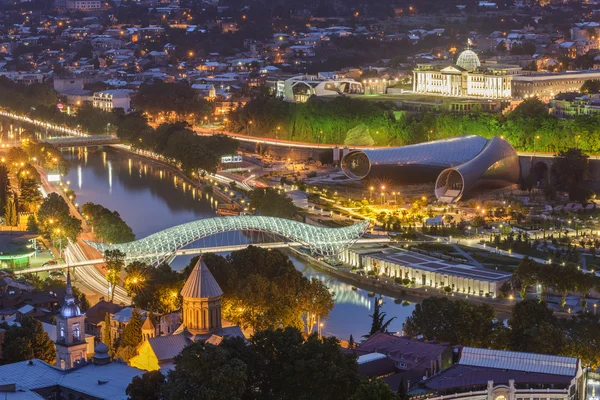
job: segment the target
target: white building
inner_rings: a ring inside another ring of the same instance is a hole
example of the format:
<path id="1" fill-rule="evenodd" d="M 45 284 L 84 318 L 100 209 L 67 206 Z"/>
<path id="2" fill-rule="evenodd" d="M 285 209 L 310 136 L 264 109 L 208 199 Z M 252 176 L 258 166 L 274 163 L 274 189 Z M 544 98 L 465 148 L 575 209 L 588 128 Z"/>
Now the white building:
<path id="1" fill-rule="evenodd" d="M 74 11 L 92 11 L 101 9 L 101 0 L 66 0 L 66 6 L 67 10 Z"/>
<path id="2" fill-rule="evenodd" d="M 413 71 L 413 92 L 421 94 L 430 94 L 454 97 L 462 97 L 496 99 L 511 99 L 511 85 L 512 77 L 520 73 L 522 67 L 514 65 L 500 65 L 492 64 L 483 66 L 475 52 L 467 49 L 459 55 L 456 65 L 442 64 L 420 64 Z"/>
<path id="3" fill-rule="evenodd" d="M 92 102 L 94 107 L 100 108 L 104 111 L 110 112 L 115 108 L 122 108 L 126 114 L 130 111 L 130 98 L 129 91 L 125 90 L 120 90 L 108 90 L 94 93 L 93 100 Z"/>
<path id="4" fill-rule="evenodd" d="M 448 262 L 426 255 L 411 251 L 395 250 L 389 250 L 377 251 L 373 250 L 358 253 L 353 251 L 345 251 L 340 257 L 342 261 L 357 267 L 362 266 L 366 272 L 374 270 L 377 274 L 393 278 L 408 279 L 415 285 L 441 289 L 449 287 L 452 292 L 477 296 L 496 297 L 500 286 L 512 277 L 510 273 L 480 268 L 473 266 Z"/>
<path id="5" fill-rule="evenodd" d="M 336 77 L 330 78 L 320 75 L 303 75 L 290 78 L 282 82 L 277 81 L 277 96 L 283 98 L 284 101 L 293 102 L 306 102 L 312 96 L 342 96 L 346 94 L 362 94 L 364 91 L 362 83 L 356 81 L 352 79 L 339 79 Z"/>

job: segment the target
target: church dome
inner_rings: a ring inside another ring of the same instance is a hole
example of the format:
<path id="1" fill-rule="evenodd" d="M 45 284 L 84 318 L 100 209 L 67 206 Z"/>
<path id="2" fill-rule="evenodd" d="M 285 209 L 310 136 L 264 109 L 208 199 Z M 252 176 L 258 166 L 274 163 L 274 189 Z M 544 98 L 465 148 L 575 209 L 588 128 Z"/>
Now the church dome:
<path id="1" fill-rule="evenodd" d="M 95 346 L 94 351 L 95 355 L 93 355 L 97 358 L 103 358 L 110 357 L 108 353 L 109 351 L 108 346 L 103 343 L 104 342 L 100 342 Z"/>
<path id="2" fill-rule="evenodd" d="M 460 54 L 457 61 L 456 65 L 466 70 L 467 71 L 471 72 L 477 69 L 481 64 L 479 59 L 476 53 L 469 49 L 467 49 Z"/>
<path id="3" fill-rule="evenodd" d="M 82 315 L 80 309 L 75 302 L 75 299 L 73 295 L 71 281 L 70 272 L 68 272 L 67 277 L 66 292 L 65 297 L 65 301 L 60 310 L 60 314 L 63 318 L 67 319 L 73 317 L 80 316 Z"/>

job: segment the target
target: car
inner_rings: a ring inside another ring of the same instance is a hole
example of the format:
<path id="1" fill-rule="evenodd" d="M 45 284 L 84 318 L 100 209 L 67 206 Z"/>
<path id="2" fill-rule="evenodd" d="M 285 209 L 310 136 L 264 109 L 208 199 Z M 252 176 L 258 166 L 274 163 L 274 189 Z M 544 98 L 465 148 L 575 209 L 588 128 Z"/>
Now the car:
<path id="1" fill-rule="evenodd" d="M 54 270 L 49 273 L 50 276 L 54 278 L 63 278 L 65 277 L 65 273 L 61 270 Z"/>

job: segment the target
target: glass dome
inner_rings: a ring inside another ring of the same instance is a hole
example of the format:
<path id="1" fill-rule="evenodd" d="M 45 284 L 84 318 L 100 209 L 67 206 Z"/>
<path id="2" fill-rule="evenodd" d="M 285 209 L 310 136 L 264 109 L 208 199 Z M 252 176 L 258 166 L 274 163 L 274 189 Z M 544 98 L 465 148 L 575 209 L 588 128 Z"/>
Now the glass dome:
<path id="1" fill-rule="evenodd" d="M 481 64 L 479 59 L 476 53 L 471 50 L 467 49 L 460 54 L 457 61 L 456 65 L 466 70 L 467 71 L 471 72 L 477 69 Z"/>

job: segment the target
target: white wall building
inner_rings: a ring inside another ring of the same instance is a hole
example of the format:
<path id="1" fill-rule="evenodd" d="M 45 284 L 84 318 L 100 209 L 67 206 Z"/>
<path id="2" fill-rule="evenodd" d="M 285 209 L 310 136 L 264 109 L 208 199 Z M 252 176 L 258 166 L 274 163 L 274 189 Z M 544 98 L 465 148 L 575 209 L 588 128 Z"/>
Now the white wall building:
<path id="1" fill-rule="evenodd" d="M 319 75 L 303 75 L 290 78 L 281 83 L 277 82 L 277 91 L 276 95 L 289 102 L 306 102 L 312 96 L 342 96 L 346 94 L 362 94 L 364 91 L 362 83 L 356 81 L 352 79 L 345 79 L 329 78 Z"/>
<path id="2" fill-rule="evenodd" d="M 511 81 L 513 76 L 520 73 L 522 67 L 514 65 L 490 65 L 482 66 L 478 57 L 473 51 L 468 49 L 461 53 L 455 65 L 441 64 L 420 64 L 413 71 L 413 92 L 421 94 L 431 94 L 455 97 L 462 97 L 496 99 L 511 99 Z"/>
<path id="3" fill-rule="evenodd" d="M 107 90 L 103 91 L 94 93 L 93 100 L 93 106 L 101 109 L 105 111 L 109 112 L 117 108 L 122 108 L 126 114 L 131 110 L 130 107 L 130 98 L 129 91 L 125 90 Z"/>

